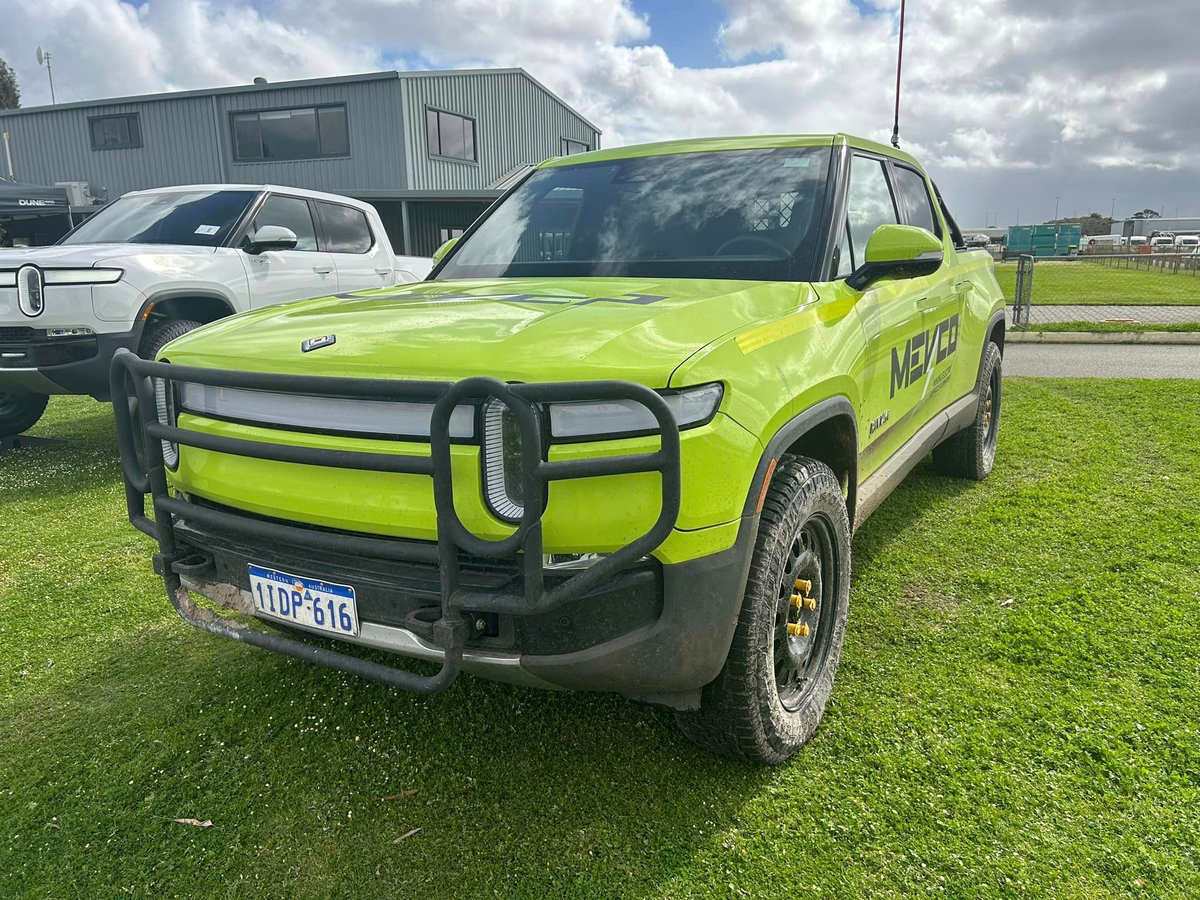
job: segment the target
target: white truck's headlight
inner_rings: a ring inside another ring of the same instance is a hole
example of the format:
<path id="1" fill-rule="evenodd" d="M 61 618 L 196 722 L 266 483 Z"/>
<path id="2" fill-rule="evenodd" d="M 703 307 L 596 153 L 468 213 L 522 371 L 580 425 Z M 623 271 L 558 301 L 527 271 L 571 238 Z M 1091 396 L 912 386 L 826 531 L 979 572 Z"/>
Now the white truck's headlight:
<path id="1" fill-rule="evenodd" d="M 551 437 L 556 440 L 585 440 L 652 433 L 658 430 L 658 423 L 649 409 L 633 401 L 620 400 L 616 401 L 590 401 L 554 404 L 549 407 Z M 715 414 L 723 396 L 723 384 L 713 383 L 672 392 L 660 392 L 673 413 L 680 429 L 706 424 Z"/>
<path id="2" fill-rule="evenodd" d="M 45 285 L 61 285 L 104 284 L 118 282 L 123 274 L 123 270 L 116 268 L 80 268 L 76 269 L 47 269 L 43 271 Z"/>
<path id="3" fill-rule="evenodd" d="M 177 407 L 174 387 L 164 379 L 154 378 L 154 384 L 156 411 L 158 422 L 168 427 L 175 427 L 177 423 Z M 161 440 L 163 459 L 168 469 L 175 470 L 179 462 L 179 452 L 177 444 Z"/>

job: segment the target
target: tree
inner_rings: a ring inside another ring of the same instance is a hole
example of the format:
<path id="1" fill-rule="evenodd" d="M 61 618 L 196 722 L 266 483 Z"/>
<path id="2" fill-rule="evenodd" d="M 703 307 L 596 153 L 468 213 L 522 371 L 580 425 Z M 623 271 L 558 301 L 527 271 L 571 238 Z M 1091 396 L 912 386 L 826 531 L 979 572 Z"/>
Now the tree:
<path id="1" fill-rule="evenodd" d="M 1129 218 L 1138 219 L 1157 219 L 1162 217 L 1160 215 L 1155 209 L 1147 208 L 1135 213 Z"/>
<path id="2" fill-rule="evenodd" d="M 0 109 L 15 109 L 20 107 L 20 93 L 15 72 L 4 60 L 0 58 Z"/>

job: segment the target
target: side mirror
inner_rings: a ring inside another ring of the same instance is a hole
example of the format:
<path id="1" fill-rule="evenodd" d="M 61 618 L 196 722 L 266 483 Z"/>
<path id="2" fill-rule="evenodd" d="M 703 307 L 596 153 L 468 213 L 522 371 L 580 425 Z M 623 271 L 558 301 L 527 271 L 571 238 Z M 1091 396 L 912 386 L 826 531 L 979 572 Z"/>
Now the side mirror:
<path id="1" fill-rule="evenodd" d="M 447 255 L 460 238 L 453 237 L 444 242 L 433 254 L 432 259 L 435 266 L 441 262 L 443 258 Z"/>
<path id="2" fill-rule="evenodd" d="M 256 255 L 268 251 L 274 251 L 295 249 L 298 242 L 297 235 L 292 230 L 282 226 L 274 225 L 264 225 L 251 236 L 245 247 L 245 252 Z"/>
<path id="3" fill-rule="evenodd" d="M 943 247 L 941 241 L 930 232 L 915 226 L 887 224 L 878 227 L 872 234 L 866 246 L 865 260 L 846 280 L 847 285 L 857 291 L 862 291 L 881 278 L 909 278 L 931 274 L 939 268 L 943 260 Z"/>

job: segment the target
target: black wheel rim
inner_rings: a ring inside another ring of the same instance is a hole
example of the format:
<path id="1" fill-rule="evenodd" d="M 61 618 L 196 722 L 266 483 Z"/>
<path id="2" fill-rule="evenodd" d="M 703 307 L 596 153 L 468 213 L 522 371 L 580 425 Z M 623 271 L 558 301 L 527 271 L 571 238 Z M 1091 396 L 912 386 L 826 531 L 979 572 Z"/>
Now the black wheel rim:
<path id="1" fill-rule="evenodd" d="M 994 454 L 997 443 L 1001 408 L 1001 372 L 998 364 L 993 369 L 987 385 L 984 401 L 984 450 L 989 454 Z"/>
<path id="2" fill-rule="evenodd" d="M 836 620 L 838 574 L 833 525 L 823 514 L 815 514 L 801 525 L 788 546 L 778 591 L 777 612 L 772 649 L 776 687 L 781 704 L 789 711 L 795 711 L 804 703 L 820 679 L 828 659 Z"/>
<path id="3" fill-rule="evenodd" d="M 21 395 L 0 391 L 0 416 L 12 415 L 19 411 L 19 404 Z"/>

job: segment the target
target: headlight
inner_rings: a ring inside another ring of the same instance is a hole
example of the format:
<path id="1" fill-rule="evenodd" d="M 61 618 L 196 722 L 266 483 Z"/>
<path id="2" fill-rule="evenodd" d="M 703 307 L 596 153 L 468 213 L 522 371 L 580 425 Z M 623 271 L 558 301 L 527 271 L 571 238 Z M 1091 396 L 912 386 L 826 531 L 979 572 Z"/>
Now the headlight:
<path id="1" fill-rule="evenodd" d="M 498 400 L 490 400 L 483 408 L 483 469 L 484 491 L 488 505 L 499 518 L 512 522 L 520 521 L 525 505 L 520 426 L 509 408 Z M 552 442 L 572 442 L 652 434 L 659 430 L 658 421 L 648 409 L 635 401 L 582 401 L 551 404 L 547 407 Z M 723 396 L 723 384 L 714 383 L 661 394 L 681 429 L 707 424 L 715 414 Z M 570 567 L 579 567 L 578 561 L 573 560 Z"/>
<path id="2" fill-rule="evenodd" d="M 84 284 L 100 284 L 113 283 L 119 281 L 123 274 L 123 270 L 112 268 L 80 268 L 78 269 L 45 269 L 43 273 L 45 285 Z"/>
<path id="3" fill-rule="evenodd" d="M 157 418 L 160 424 L 170 427 L 175 427 L 177 422 L 177 406 L 175 400 L 175 390 L 165 379 L 155 378 L 154 383 L 155 398 Z M 177 468 L 179 460 L 178 444 L 161 440 L 163 460 L 167 467 L 173 471 Z"/>
<path id="4" fill-rule="evenodd" d="M 551 437 L 558 440 L 585 440 L 595 438 L 646 434 L 658 431 L 658 423 L 649 409 L 633 401 L 585 401 L 550 405 L 549 412 Z M 705 424 L 713 417 L 723 397 L 723 384 L 714 383 L 662 394 L 681 429 Z"/>
<path id="5" fill-rule="evenodd" d="M 523 515 L 525 502 L 522 463 L 522 444 L 519 423 L 507 405 L 492 399 L 484 407 L 483 477 L 488 504 L 497 516 L 508 521 L 519 521 Z"/>

